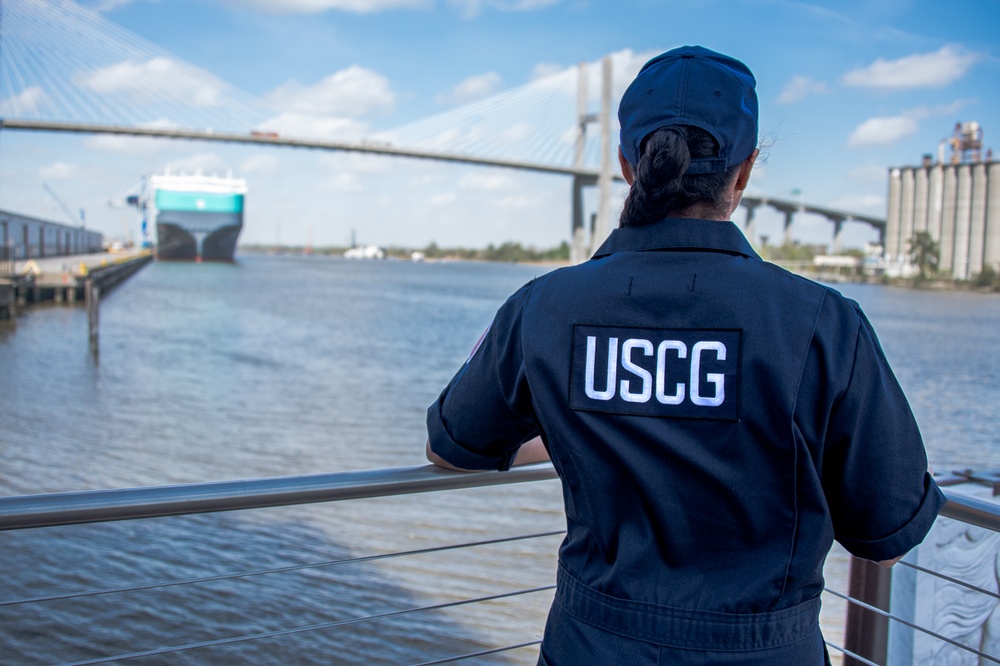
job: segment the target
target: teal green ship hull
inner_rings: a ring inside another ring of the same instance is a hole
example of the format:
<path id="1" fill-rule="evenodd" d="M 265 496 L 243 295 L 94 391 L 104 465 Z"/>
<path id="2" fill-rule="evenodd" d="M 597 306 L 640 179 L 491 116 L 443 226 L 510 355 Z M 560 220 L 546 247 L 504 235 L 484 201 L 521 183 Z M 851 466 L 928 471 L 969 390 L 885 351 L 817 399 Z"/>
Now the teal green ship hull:
<path id="1" fill-rule="evenodd" d="M 187 261 L 233 261 L 237 243 L 242 228 L 244 195 L 179 191 L 160 189 L 155 194 L 157 239 L 157 255 L 159 259 Z"/>

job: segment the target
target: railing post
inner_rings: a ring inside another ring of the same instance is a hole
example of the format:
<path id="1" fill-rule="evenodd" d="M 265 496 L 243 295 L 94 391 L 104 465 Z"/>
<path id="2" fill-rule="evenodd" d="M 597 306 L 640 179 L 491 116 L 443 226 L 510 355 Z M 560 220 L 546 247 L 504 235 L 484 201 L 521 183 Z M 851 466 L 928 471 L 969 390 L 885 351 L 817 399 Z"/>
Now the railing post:
<path id="1" fill-rule="evenodd" d="M 885 664 L 887 657 L 889 620 L 885 617 L 848 601 L 844 638 L 846 650 L 877 664 Z M 853 557 L 850 564 L 849 597 L 885 611 L 889 610 L 891 586 L 891 570 L 869 561 Z M 845 654 L 843 666 L 860 666 L 864 663 Z"/>

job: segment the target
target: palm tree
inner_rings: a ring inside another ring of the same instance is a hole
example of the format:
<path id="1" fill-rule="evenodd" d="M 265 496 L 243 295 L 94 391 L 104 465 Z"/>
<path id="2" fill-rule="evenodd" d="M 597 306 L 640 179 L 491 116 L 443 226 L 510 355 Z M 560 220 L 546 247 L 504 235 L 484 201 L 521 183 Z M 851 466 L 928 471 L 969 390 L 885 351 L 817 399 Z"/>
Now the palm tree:
<path id="1" fill-rule="evenodd" d="M 918 266 L 920 279 L 925 279 L 928 273 L 936 272 L 939 261 L 940 253 L 940 246 L 938 242 L 934 240 L 928 232 L 924 231 L 917 231 L 909 241 L 909 251 L 912 262 Z"/>

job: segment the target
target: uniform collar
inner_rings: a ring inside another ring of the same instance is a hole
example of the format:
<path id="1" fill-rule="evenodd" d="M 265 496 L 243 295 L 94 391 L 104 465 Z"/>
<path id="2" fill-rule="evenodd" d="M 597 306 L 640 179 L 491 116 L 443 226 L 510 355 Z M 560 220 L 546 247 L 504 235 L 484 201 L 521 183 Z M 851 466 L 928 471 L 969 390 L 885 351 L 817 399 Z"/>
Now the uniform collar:
<path id="1" fill-rule="evenodd" d="M 700 250 L 717 251 L 742 255 L 754 259 L 760 259 L 738 227 L 732 221 L 718 221 L 684 218 L 667 218 L 645 226 L 614 229 L 608 238 L 595 253 L 593 259 L 624 251 L 676 250 Z"/>

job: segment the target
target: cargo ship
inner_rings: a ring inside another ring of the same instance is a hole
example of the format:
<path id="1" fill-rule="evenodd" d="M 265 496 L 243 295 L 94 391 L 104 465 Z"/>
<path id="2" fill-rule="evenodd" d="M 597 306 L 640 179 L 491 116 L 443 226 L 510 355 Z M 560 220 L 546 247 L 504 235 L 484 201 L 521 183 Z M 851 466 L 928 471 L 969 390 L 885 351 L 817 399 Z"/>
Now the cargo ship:
<path id="1" fill-rule="evenodd" d="M 157 240 L 157 257 L 164 260 L 201 261 L 233 261 L 238 238 L 242 229 L 244 202 L 247 189 L 245 180 L 231 177 L 154 175 L 149 178 L 150 199 L 155 213 Z"/>

